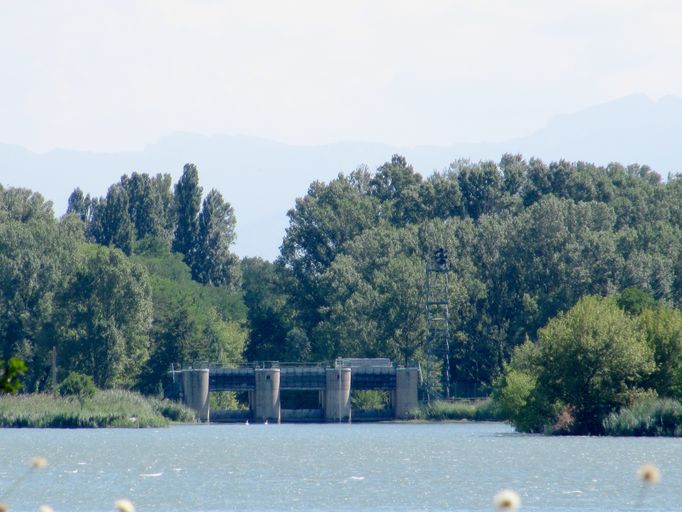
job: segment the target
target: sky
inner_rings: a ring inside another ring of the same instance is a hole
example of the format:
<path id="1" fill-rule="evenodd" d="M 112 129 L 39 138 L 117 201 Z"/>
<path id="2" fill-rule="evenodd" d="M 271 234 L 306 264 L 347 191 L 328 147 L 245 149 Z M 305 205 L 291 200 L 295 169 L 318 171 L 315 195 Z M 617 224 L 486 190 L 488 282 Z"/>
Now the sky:
<path id="1" fill-rule="evenodd" d="M 0 0 L 0 143 L 19 145 L 41 153 L 57 148 L 110 152 L 140 149 L 173 132 L 256 136 L 291 144 L 312 145 L 344 141 L 363 141 L 405 146 L 503 140 L 528 134 L 544 126 L 552 117 L 639 92 L 656 99 L 666 95 L 682 96 L 682 2 L 613 0 L 563 1 L 505 0 L 455 1 L 251 1 L 185 0 L 132 1 Z"/>

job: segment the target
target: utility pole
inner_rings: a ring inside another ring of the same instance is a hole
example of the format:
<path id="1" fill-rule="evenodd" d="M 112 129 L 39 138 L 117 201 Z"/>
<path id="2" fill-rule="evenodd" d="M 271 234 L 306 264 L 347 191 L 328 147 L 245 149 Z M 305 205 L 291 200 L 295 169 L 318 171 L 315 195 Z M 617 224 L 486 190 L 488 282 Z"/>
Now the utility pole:
<path id="1" fill-rule="evenodd" d="M 51 353 L 51 386 L 52 392 L 56 392 L 57 388 L 57 351 L 56 346 L 53 346 Z"/>

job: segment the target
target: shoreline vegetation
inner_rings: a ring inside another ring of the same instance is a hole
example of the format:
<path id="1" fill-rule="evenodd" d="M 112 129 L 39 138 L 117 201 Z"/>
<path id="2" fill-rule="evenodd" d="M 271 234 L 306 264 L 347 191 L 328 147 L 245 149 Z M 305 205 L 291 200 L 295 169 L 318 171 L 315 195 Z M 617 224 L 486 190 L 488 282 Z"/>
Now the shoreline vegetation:
<path id="1" fill-rule="evenodd" d="M 54 392 L 75 398 L 24 398 L 37 403 L 20 412 L 21 400 L 4 412 L 10 425 L 83 426 L 132 426 L 165 424 L 170 420 L 155 405 L 94 405 L 108 388 L 134 390 L 149 396 L 174 396 L 168 368 L 208 363 L 217 365 L 261 361 L 315 362 L 344 357 L 386 357 L 399 364 L 415 361 L 422 369 L 422 392 L 432 397 L 446 385 L 470 384 L 492 389 L 492 401 L 518 432 L 577 435 L 682 435 L 682 174 L 663 178 L 647 166 L 524 159 L 522 155 L 503 154 L 499 162 L 456 160 L 446 170 L 423 176 L 398 154 L 374 170 L 362 166 L 327 182 L 317 181 L 293 204 L 277 261 L 232 254 L 236 223 L 235 211 L 216 189 L 204 193 L 196 166 L 188 163 L 175 185 L 169 174 L 126 173 L 100 198 L 74 188 L 65 215 L 57 218 L 50 202 L 34 191 L 0 185 L 0 388 L 0 392 Z M 498 415 L 490 405 L 430 404 L 414 414 L 426 420 L 484 420 Z M 426 296 L 439 289 L 435 304 L 449 304 L 448 355 L 445 359 L 438 330 L 425 313 Z M 386 397 L 376 393 L 355 398 L 367 410 L 385 407 Z M 444 275 L 444 283 L 425 286 L 425 269 Z"/>
<path id="2" fill-rule="evenodd" d="M 90 396 L 62 396 L 44 393 L 36 394 L 3 395 L 0 399 L 0 428 L 156 428 L 179 424 L 196 423 L 196 415 L 192 410 L 177 402 L 165 399 L 146 397 L 134 392 L 122 390 L 101 390 Z M 605 417 L 603 424 L 603 436 L 654 437 L 682 437 L 682 403 L 676 400 L 645 397 Z M 452 401 L 436 400 L 422 404 L 411 413 L 407 422 L 510 422 L 509 417 L 494 398 L 479 400 L 464 400 Z M 566 434 L 559 429 L 548 429 L 544 433 L 550 435 Z"/>
<path id="3" fill-rule="evenodd" d="M 453 421 L 473 421 L 477 422 L 496 421 L 502 422 L 508 419 L 502 412 L 497 404 L 491 399 L 486 399 L 482 400 L 468 400 L 450 401 L 436 400 L 426 403 L 421 404 L 419 408 L 412 411 L 410 415 L 410 420 L 430 422 Z"/>
<path id="4" fill-rule="evenodd" d="M 92 397 L 60 396 L 45 393 L 37 394 L 3 395 L 0 399 L 0 427 L 7 428 L 99 428 L 106 427 L 129 428 L 166 427 L 173 423 L 194 423 L 196 419 L 194 412 L 182 405 L 173 401 L 147 397 L 133 392 L 121 390 L 105 390 L 96 392 Z"/>

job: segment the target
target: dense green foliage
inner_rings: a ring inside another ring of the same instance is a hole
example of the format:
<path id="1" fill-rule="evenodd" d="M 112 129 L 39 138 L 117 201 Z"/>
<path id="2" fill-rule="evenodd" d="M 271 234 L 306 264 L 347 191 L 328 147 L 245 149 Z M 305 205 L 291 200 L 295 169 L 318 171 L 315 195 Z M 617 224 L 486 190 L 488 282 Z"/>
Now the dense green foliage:
<path id="1" fill-rule="evenodd" d="M 619 308 L 617 299 L 586 296 L 567 312 L 552 319 L 541 329 L 537 343 L 527 342 L 515 350 L 503 376 L 498 380 L 495 398 L 517 429 L 524 431 L 547 431 L 561 433 L 590 433 L 615 432 L 620 424 L 632 418 L 653 415 L 650 401 L 643 401 L 628 413 L 626 408 L 643 396 L 663 396 L 679 398 L 679 376 L 682 371 L 682 316 L 678 311 L 662 305 L 643 310 L 637 315 L 629 315 Z M 621 408 L 622 416 L 614 415 Z"/>
<path id="2" fill-rule="evenodd" d="M 389 407 L 389 397 L 388 392 L 379 390 L 352 390 L 351 395 L 351 404 L 354 411 L 361 410 L 382 410 Z"/>
<path id="3" fill-rule="evenodd" d="M 92 199 L 77 188 L 69 199 L 68 213 L 60 220 L 55 219 L 50 203 L 37 194 L 26 190 L 0 187 L 0 360 L 10 361 L 7 390 L 14 390 L 18 369 L 11 358 L 23 360 L 28 367 L 24 379 L 26 391 L 52 390 L 52 361 L 55 356 L 57 383 L 73 371 L 93 379 L 98 388 L 122 387 L 157 394 L 162 391 L 171 365 L 189 365 L 196 361 L 240 361 L 246 338 L 246 313 L 239 289 L 238 261 L 228 250 L 234 239 L 234 217 L 231 207 L 214 191 L 208 208 L 217 209 L 203 239 L 192 239 L 193 246 L 209 251 L 215 243 L 220 257 L 203 264 L 214 265 L 214 273 L 199 282 L 192 280 L 193 269 L 183 262 L 187 255 L 170 252 L 178 215 L 169 177 L 133 173 L 111 187 L 105 199 Z M 197 175 L 194 166 L 185 166 L 186 173 Z"/>
<path id="4" fill-rule="evenodd" d="M 90 375 L 99 387 L 131 387 L 157 394 L 163 386 L 169 365 L 240 360 L 318 361 L 344 357 L 388 357 L 399 363 L 420 362 L 429 391 L 438 387 L 439 361 L 427 365 L 436 349 L 427 345 L 424 292 L 425 264 L 439 247 L 450 254 L 450 376 L 460 384 L 496 385 L 496 398 L 521 431 L 602 432 L 604 418 L 649 391 L 663 397 L 682 398 L 682 282 L 682 178 L 671 175 L 666 182 L 644 165 L 598 167 L 584 162 L 525 160 L 519 155 L 504 155 L 499 163 L 455 161 L 446 170 L 423 177 L 398 155 L 372 172 L 363 167 L 325 183 L 314 182 L 288 213 L 289 224 L 276 262 L 246 257 L 240 263 L 230 251 L 237 221 L 231 207 L 216 190 L 203 197 L 196 167 L 188 163 L 175 186 L 168 175 L 130 174 L 111 186 L 105 198 L 92 198 L 76 188 L 69 199 L 68 214 L 56 221 L 49 203 L 32 191 L 0 188 L 0 360 L 19 357 L 29 365 L 25 380 L 28 390 L 49 389 L 51 356 L 56 353 L 60 380 L 71 370 Z"/>
<path id="5" fill-rule="evenodd" d="M 152 314 L 148 276 L 142 267 L 136 264 L 119 251 L 99 246 L 83 244 L 78 249 L 79 259 L 63 289 L 55 296 L 60 307 L 53 320 L 51 338 L 57 345 L 61 363 L 67 367 L 92 376 L 98 387 L 133 386 L 143 364 L 148 359 L 149 341 L 148 333 Z"/>
<path id="6" fill-rule="evenodd" d="M 315 182 L 289 212 L 290 223 L 276 263 L 247 259 L 243 265 L 245 294 L 251 330 L 247 355 L 263 359 L 288 359 L 298 350 L 299 359 L 328 360 L 338 356 L 389 356 L 399 363 L 427 360 L 423 269 L 437 247 L 446 248 L 450 256 L 451 372 L 452 380 L 490 384 L 497 378 L 514 348 L 526 340 L 537 341 L 538 329 L 586 295 L 604 296 L 630 288 L 669 305 L 681 306 L 682 268 L 682 180 L 672 176 L 666 184 L 646 166 L 612 164 L 604 168 L 584 163 L 526 161 L 519 155 L 505 155 L 499 163 L 458 161 L 425 179 L 398 155 L 372 173 L 364 167 L 326 183 Z"/>
<path id="7" fill-rule="evenodd" d="M 80 399 L 76 397 L 58 397 L 47 394 L 27 394 L 3 398 L 0 402 L 0 427 L 80 428 L 119 427 L 135 428 L 167 426 L 171 421 L 184 422 L 195 422 L 195 417 L 192 411 L 176 403 L 165 400 L 145 398 L 138 394 L 120 390 L 108 390 L 98 392 L 94 396 Z"/>
<path id="8" fill-rule="evenodd" d="M 0 375 L 0 394 L 5 393 L 15 393 L 21 389 L 22 384 L 20 378 L 27 370 L 25 362 L 17 358 L 11 358 L 6 364 L 2 361 L 0 361 L 0 371 L 3 371 Z"/>
<path id="9" fill-rule="evenodd" d="M 61 396 L 72 396 L 80 398 L 82 400 L 93 397 L 97 392 L 97 388 L 91 376 L 74 372 L 70 372 L 64 380 L 58 385 L 58 391 Z"/>
<path id="10" fill-rule="evenodd" d="M 156 248 L 151 246 L 132 259 L 148 269 L 153 308 L 150 335 L 150 356 L 142 370 L 139 382 L 140 389 L 154 394 L 164 385 L 170 364 L 196 365 L 203 363 L 223 363 L 241 360 L 247 335 L 243 325 L 246 315 L 245 307 L 239 295 L 223 288 L 202 285 L 192 280 L 190 268 L 183 263 L 181 254 L 167 252 L 164 247 L 157 244 Z"/>

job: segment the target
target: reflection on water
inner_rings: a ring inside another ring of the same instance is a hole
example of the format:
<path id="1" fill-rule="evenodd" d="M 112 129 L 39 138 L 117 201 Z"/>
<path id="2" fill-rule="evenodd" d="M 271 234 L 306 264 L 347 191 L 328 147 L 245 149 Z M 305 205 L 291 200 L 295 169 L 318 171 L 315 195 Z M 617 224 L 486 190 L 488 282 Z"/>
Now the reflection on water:
<path id="1" fill-rule="evenodd" d="M 491 510 L 492 496 L 502 488 L 515 488 L 521 495 L 524 510 L 677 510 L 682 502 L 682 441 L 673 439 L 611 438 L 578 437 L 568 438 L 519 435 L 503 424 L 348 424 L 339 425 L 239 425 L 187 426 L 156 430 L 0 430 L 0 495 L 22 473 L 36 454 L 48 458 L 49 468 L 36 472 L 13 493 L 9 502 L 13 511 L 34 511 L 41 503 L 49 503 L 57 511 L 110 511 L 115 500 L 125 496 L 135 503 L 139 512 L 165 510 L 221 511 L 226 510 L 266 511 Z M 635 474 L 638 466 L 650 461 L 662 468 L 662 483 L 643 493 Z"/>

